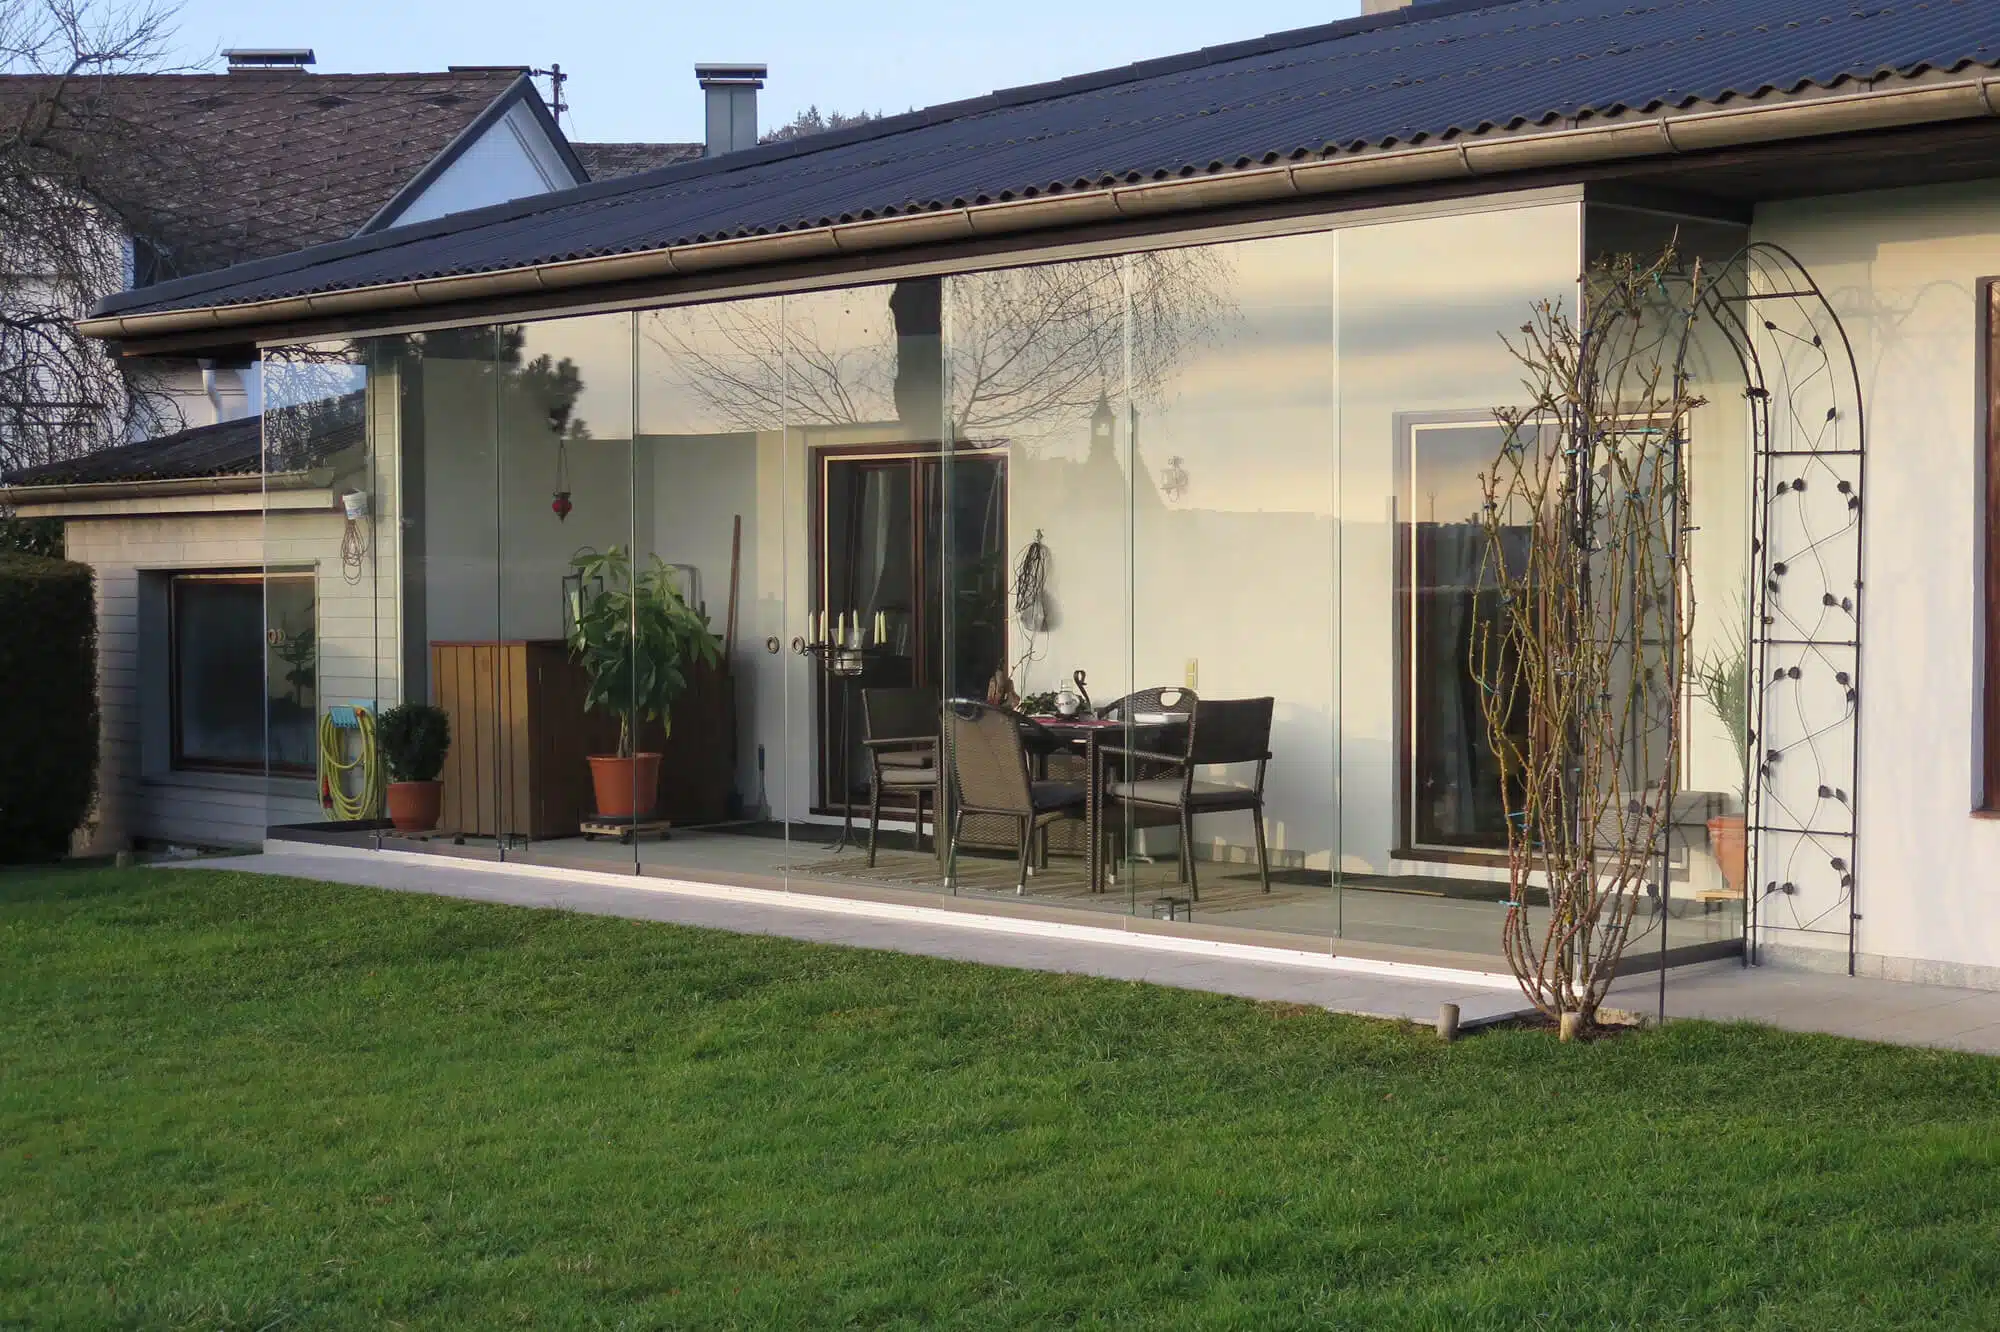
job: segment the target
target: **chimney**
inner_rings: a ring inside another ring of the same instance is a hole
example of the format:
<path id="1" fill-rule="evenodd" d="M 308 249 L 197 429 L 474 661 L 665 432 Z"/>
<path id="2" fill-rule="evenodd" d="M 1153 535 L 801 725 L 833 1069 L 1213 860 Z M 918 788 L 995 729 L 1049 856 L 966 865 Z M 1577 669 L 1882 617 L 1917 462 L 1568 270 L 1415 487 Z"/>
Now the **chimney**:
<path id="1" fill-rule="evenodd" d="M 316 63 L 315 52 L 309 48 L 238 48 L 223 51 L 230 73 L 276 72 L 281 73 L 297 73 Z"/>
<path id="2" fill-rule="evenodd" d="M 1362 0 L 1362 12 L 1363 16 L 1380 14 L 1407 7 L 1411 4 L 1413 0 Z"/>
<path id="3" fill-rule="evenodd" d="M 702 64 L 695 67 L 697 79 L 705 94 L 706 106 L 705 156 L 714 156 L 755 146 L 758 138 L 757 115 L 757 94 L 767 76 L 767 66 L 760 64 Z"/>

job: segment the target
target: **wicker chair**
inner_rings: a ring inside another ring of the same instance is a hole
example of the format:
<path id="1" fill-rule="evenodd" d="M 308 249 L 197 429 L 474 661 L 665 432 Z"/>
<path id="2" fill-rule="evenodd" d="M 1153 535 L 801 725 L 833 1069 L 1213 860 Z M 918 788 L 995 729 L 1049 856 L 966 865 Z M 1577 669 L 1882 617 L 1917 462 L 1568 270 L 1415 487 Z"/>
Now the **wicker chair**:
<path id="1" fill-rule="evenodd" d="M 1141 743 L 1133 747 L 1117 744 L 1103 744 L 1099 752 L 1105 770 L 1094 779 L 1101 781 L 1138 780 L 1178 774 L 1187 761 L 1184 742 L 1178 752 L 1154 753 Z M 1129 722 L 1142 715 L 1191 715 L 1199 697 L 1194 690 L 1176 686 L 1162 686 L 1139 690 L 1104 705 L 1095 711 L 1100 718 Z M 1103 819 L 1107 842 L 1124 845 L 1130 832 L 1157 827 L 1179 827 L 1181 820 L 1177 810 L 1127 803 L 1118 819 Z M 1182 842 L 1179 876 L 1183 882 L 1188 878 L 1186 839 Z M 1111 858 L 1110 880 L 1116 882 L 1116 857 Z M 1177 737 L 1185 741 L 1192 733 L 1184 730 Z"/>
<path id="2" fill-rule="evenodd" d="M 1263 816 L 1263 792 L 1268 761 L 1274 699 L 1267 698 L 1199 701 L 1194 705 L 1184 758 L 1162 753 L 1134 753 L 1130 758 L 1168 770 L 1109 783 L 1105 791 L 1111 805 L 1132 811 L 1171 812 L 1181 828 L 1181 867 L 1193 900 L 1199 899 L 1192 835 L 1196 815 L 1236 811 L 1252 812 L 1262 891 L 1270 892 L 1269 863 Z M 1248 785 L 1204 779 L 1197 774 L 1204 766 L 1231 766 L 1255 763 L 1254 780 Z"/>
<path id="3" fill-rule="evenodd" d="M 875 867 L 882 806 L 885 798 L 914 802 L 917 847 L 921 851 L 925 806 L 930 805 L 935 840 L 940 773 L 936 763 L 939 713 L 935 693 L 919 688 L 872 688 L 861 690 L 866 747 L 871 764 L 871 798 L 867 865 Z"/>
<path id="4" fill-rule="evenodd" d="M 1175 686 L 1161 686 L 1134 692 L 1104 705 L 1096 709 L 1096 716 L 1105 719 L 1127 721 L 1142 713 L 1186 713 L 1191 711 L 1198 697 L 1194 690 Z"/>
<path id="5" fill-rule="evenodd" d="M 1008 710 L 965 700 L 954 700 L 944 708 L 945 736 L 956 798 L 946 869 L 946 884 L 955 883 L 958 847 L 964 818 L 968 813 L 1001 816 L 1014 820 L 1019 828 L 1019 871 L 1016 894 L 1024 894 L 1036 835 L 1041 832 L 1042 858 L 1046 862 L 1046 827 L 1062 819 L 1086 819 L 1087 790 L 1081 782 L 1033 781 L 1028 760 L 1030 737 L 1041 729 L 1035 722 Z"/>

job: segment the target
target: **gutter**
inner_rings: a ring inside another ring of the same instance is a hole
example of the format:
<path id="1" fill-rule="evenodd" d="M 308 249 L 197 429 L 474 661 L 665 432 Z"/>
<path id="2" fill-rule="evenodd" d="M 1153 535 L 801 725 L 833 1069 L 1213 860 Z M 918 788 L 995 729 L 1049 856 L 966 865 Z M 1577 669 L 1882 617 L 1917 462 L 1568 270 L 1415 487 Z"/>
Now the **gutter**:
<path id="1" fill-rule="evenodd" d="M 192 331 L 232 329 L 302 319 L 418 309 L 473 300 L 835 257 L 1180 212 L 1620 160 L 1655 158 L 1807 138 L 2000 116 L 2000 74 L 1854 93 L 1608 121 L 1586 127 L 1481 138 L 1173 180 L 1043 195 L 1039 197 L 613 255 L 229 305 L 82 319 L 76 327 L 92 338 L 140 338 Z"/>
<path id="2" fill-rule="evenodd" d="M 265 491 L 297 491 L 325 488 L 331 484 L 332 473 L 323 469 L 309 472 L 262 475 L 257 473 L 188 478 L 140 480 L 38 486 L 32 485 L 0 487 L 0 504 L 12 506 L 207 495 L 255 493 Z"/>

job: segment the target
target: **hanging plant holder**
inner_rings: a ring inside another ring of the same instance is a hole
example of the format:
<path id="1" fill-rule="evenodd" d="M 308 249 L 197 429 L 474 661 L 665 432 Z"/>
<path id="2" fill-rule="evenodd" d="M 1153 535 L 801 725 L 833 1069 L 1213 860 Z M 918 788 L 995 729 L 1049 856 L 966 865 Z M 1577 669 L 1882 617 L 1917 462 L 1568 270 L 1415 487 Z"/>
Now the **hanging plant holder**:
<path id="1" fill-rule="evenodd" d="M 552 510 L 560 522 L 565 520 L 574 507 L 571 501 L 571 492 L 567 478 L 567 440 L 559 433 L 557 437 L 557 467 L 556 488 L 551 505 Z"/>

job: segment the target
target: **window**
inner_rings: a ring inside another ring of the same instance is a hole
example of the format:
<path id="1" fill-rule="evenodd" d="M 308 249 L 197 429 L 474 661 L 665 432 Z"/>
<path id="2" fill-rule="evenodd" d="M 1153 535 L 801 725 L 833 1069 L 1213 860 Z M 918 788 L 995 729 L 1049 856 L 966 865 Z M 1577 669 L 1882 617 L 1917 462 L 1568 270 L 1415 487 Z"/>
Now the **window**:
<path id="1" fill-rule="evenodd" d="M 1487 727 L 1473 649 L 1476 625 L 1500 615 L 1499 591 L 1483 515 L 1483 476 L 1499 453 L 1506 431 L 1487 414 L 1426 419 L 1405 417 L 1397 492 L 1401 845 L 1407 851 L 1501 851 L 1507 847 L 1507 802 Z M 1525 557 L 1526 531 L 1512 531 L 1523 547 L 1509 552 L 1509 563 L 1518 567 Z"/>
<path id="2" fill-rule="evenodd" d="M 310 774 L 315 769 L 316 631 L 313 575 L 240 573 L 181 574 L 172 579 L 170 608 L 173 768 L 257 772 L 272 770 Z"/>
<path id="3" fill-rule="evenodd" d="M 1983 625 L 1985 679 L 1983 717 L 1983 810 L 2000 812 L 2000 279 L 1989 279 L 1982 283 L 1982 356 L 1980 374 L 1983 399 L 1984 469 L 1981 515 L 1984 536 Z"/>

